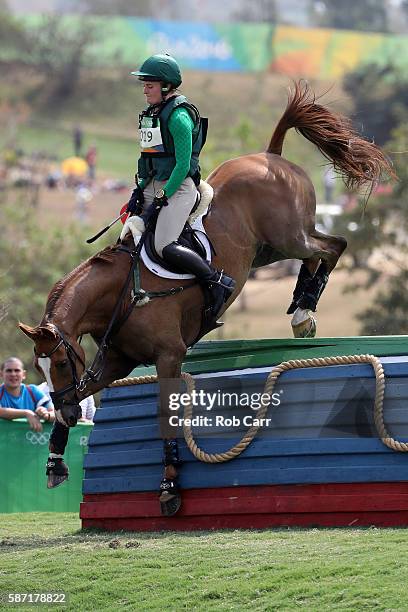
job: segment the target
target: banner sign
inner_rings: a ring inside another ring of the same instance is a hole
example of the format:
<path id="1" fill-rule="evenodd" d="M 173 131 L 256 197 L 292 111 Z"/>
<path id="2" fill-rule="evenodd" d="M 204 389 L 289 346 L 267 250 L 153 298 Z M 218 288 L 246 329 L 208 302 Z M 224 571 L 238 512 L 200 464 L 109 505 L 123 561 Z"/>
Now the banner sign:
<path id="1" fill-rule="evenodd" d="M 339 79 L 347 72 L 365 64 L 374 63 L 382 65 L 392 62 L 401 68 L 408 68 L 408 37 L 403 36 L 324 29 L 311 29 L 280 25 L 266 24 L 180 22 L 126 17 L 72 16 L 62 16 L 65 31 L 76 28 L 86 20 L 100 31 L 96 41 L 89 49 L 95 64 L 101 66 L 126 66 L 132 69 L 138 68 L 145 58 L 154 53 L 167 52 L 175 56 L 184 70 L 255 72 L 264 71 L 280 73 L 295 77 L 323 79 Z M 46 18 L 40 15 L 28 15 L 21 22 L 36 29 Z M 0 60 L 8 60 L 13 54 L 10 49 L 2 48 L 0 42 Z"/>

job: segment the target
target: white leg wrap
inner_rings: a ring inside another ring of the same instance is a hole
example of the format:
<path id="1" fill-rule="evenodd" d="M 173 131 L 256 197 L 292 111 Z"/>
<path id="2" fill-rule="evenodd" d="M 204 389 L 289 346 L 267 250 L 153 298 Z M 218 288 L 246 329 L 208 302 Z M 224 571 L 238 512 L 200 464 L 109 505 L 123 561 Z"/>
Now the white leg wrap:
<path id="1" fill-rule="evenodd" d="M 310 311 L 306 309 L 302 309 L 298 307 L 293 315 L 291 322 L 291 325 L 294 326 L 298 325 L 309 319 L 310 319 Z"/>

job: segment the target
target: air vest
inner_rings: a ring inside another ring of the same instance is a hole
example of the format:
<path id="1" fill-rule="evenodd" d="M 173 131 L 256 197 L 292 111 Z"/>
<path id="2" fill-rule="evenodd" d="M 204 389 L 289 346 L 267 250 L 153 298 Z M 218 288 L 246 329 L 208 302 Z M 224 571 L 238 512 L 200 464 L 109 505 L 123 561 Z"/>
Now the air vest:
<path id="1" fill-rule="evenodd" d="M 198 185 L 200 177 L 199 155 L 206 139 L 208 120 L 200 117 L 199 113 L 195 106 L 188 102 L 186 97 L 180 95 L 171 98 L 162 104 L 158 112 L 155 107 L 149 107 L 139 115 L 139 126 L 142 152 L 138 162 L 138 177 L 145 179 L 154 178 L 158 180 L 168 180 L 176 164 L 174 142 L 168 126 L 170 115 L 175 108 L 182 107 L 187 109 L 194 124 L 192 135 L 192 152 L 188 174 Z"/>

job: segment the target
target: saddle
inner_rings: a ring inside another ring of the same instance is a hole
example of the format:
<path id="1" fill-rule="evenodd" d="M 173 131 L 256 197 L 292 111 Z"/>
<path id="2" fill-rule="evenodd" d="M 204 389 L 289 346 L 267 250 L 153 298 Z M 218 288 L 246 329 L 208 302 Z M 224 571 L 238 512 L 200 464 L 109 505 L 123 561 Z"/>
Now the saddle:
<path id="1" fill-rule="evenodd" d="M 214 249 L 205 231 L 203 224 L 203 220 L 208 212 L 213 196 L 213 189 L 209 184 L 201 180 L 199 187 L 199 195 L 194 205 L 181 235 L 178 240 L 179 243 L 190 248 L 204 258 L 210 261 L 215 253 Z M 185 280 L 193 278 L 192 274 L 187 274 L 177 270 L 173 267 L 157 254 L 154 245 L 154 228 L 145 235 L 144 243 L 141 253 L 141 258 L 143 262 L 150 271 L 158 276 L 165 278 Z M 124 240 L 129 231 L 132 235 L 136 245 L 145 229 L 143 220 L 138 217 L 132 216 L 125 223 L 120 236 L 120 240 Z"/>
<path id="2" fill-rule="evenodd" d="M 213 195 L 213 190 L 211 186 L 201 180 L 199 188 L 200 196 L 194 206 L 178 240 L 179 243 L 192 249 L 203 258 L 210 261 L 215 254 L 215 250 L 204 229 L 203 220 L 208 212 Z M 154 244 L 154 227 L 144 235 L 144 242 L 141 252 L 141 259 L 146 267 L 154 274 L 163 278 L 176 279 L 193 279 L 193 275 L 184 273 L 167 262 L 156 252 Z M 200 332 L 198 338 L 215 328 L 219 327 L 223 323 L 215 321 L 212 315 L 212 299 L 208 288 L 203 284 L 204 305 Z M 138 217 L 130 217 L 125 223 L 119 240 L 124 240 L 128 233 L 132 234 L 135 245 L 139 242 L 141 236 L 145 229 L 143 220 Z"/>
<path id="3" fill-rule="evenodd" d="M 205 259 L 207 255 L 206 249 L 199 235 L 199 232 L 193 229 L 189 223 L 187 222 L 178 240 L 179 243 L 191 249 Z M 158 264 L 163 268 L 168 271 L 175 274 L 183 274 L 183 271 L 171 265 L 158 254 L 154 245 L 154 229 L 148 231 L 145 237 L 144 247 L 147 255 L 151 261 Z M 214 252 L 214 248 L 207 236 L 207 239 L 213 254 Z"/>

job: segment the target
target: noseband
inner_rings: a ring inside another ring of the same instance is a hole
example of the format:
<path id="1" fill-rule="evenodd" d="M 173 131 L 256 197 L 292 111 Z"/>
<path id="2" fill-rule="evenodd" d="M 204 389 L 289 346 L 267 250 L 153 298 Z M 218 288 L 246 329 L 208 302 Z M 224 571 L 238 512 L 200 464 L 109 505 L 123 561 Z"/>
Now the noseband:
<path id="1" fill-rule="evenodd" d="M 78 378 L 76 367 L 76 361 L 79 361 L 85 371 L 85 363 L 61 331 L 55 325 L 51 325 L 59 338 L 56 345 L 47 353 L 38 353 L 34 350 L 35 354 L 37 358 L 50 358 L 58 349 L 62 345 L 64 348 L 71 367 L 72 377 L 72 381 L 69 385 L 58 391 L 53 391 L 49 393 L 56 408 L 67 404 L 79 404 L 79 399 L 76 392 L 83 390 L 83 377 Z M 74 390 L 74 394 L 70 398 L 65 400 L 64 396 Z"/>

